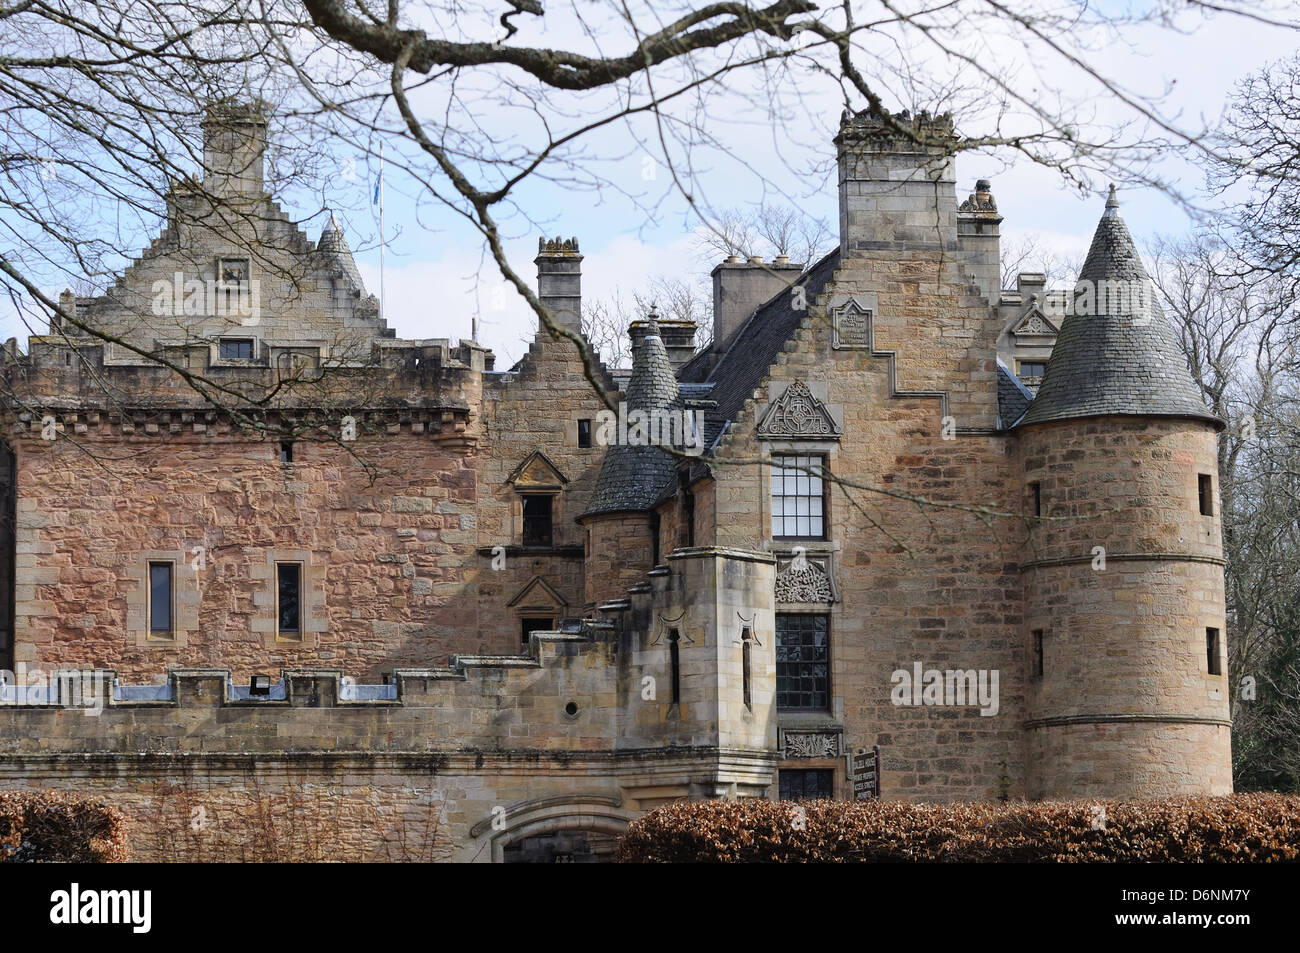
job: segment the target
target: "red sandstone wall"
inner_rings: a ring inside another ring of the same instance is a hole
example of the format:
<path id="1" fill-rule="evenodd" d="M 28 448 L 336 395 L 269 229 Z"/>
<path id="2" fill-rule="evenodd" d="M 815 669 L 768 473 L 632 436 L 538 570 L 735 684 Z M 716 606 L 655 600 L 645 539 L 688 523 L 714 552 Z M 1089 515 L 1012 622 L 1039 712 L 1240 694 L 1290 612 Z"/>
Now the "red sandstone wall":
<path id="1" fill-rule="evenodd" d="M 168 666 L 229 666 L 238 678 L 287 666 L 326 664 L 369 681 L 396 666 L 424 666 L 444 661 L 449 654 L 496 650 L 479 633 L 475 602 L 465 598 L 462 575 L 477 563 L 475 454 L 458 446 L 442 446 L 430 435 L 403 433 L 361 438 L 351 447 L 375 470 L 374 482 L 346 451 L 335 444 L 298 442 L 292 466 L 280 466 L 277 442 L 258 442 L 228 434 L 79 434 L 80 447 L 65 439 L 45 443 L 33 436 L 18 441 L 19 527 L 18 660 L 50 667 L 57 664 L 115 668 L 125 682 L 150 682 Z M 128 630 L 128 607 L 142 605 L 144 552 L 175 553 L 177 601 L 194 600 L 197 624 L 175 641 L 139 638 Z M 305 555 L 307 580 L 319 602 L 319 632 L 305 632 L 301 641 L 280 641 L 272 630 L 276 611 L 267 560 L 270 552 Z M 188 568 L 192 546 L 205 546 L 206 570 Z"/>

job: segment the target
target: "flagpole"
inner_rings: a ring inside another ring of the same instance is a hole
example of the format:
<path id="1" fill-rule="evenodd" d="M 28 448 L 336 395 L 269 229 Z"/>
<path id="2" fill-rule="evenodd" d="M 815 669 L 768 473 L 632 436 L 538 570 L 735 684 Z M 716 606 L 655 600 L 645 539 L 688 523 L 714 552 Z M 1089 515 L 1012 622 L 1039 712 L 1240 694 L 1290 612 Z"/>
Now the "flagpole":
<path id="1" fill-rule="evenodd" d="M 387 320 L 385 288 L 385 248 L 384 187 L 383 143 L 381 139 L 380 149 L 379 191 L 380 237 L 380 280 L 381 318 Z"/>

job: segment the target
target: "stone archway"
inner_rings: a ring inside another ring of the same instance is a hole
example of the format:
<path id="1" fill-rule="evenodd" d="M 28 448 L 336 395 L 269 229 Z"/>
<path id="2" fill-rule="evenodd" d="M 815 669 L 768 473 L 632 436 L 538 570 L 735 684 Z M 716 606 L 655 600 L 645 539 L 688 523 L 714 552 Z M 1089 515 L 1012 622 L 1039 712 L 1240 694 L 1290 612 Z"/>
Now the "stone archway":
<path id="1" fill-rule="evenodd" d="M 563 804 L 549 804 L 521 813 L 511 812 L 509 827 L 491 836 L 492 861 L 496 863 L 536 863 L 559 862 L 594 863 L 611 861 L 618 841 L 632 819 L 630 812 L 610 804 L 578 803 L 571 802 Z"/>

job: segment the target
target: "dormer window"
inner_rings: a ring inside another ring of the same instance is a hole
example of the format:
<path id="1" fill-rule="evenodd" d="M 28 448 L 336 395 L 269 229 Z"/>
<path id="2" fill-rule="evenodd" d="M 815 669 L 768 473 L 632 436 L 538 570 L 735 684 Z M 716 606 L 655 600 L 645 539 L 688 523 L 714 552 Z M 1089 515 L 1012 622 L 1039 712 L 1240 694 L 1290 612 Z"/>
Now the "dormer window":
<path id="1" fill-rule="evenodd" d="M 1023 379 L 1027 378 L 1032 379 L 1038 379 L 1044 376 L 1046 368 L 1046 362 L 1020 361 L 1018 364 L 1018 376 Z"/>

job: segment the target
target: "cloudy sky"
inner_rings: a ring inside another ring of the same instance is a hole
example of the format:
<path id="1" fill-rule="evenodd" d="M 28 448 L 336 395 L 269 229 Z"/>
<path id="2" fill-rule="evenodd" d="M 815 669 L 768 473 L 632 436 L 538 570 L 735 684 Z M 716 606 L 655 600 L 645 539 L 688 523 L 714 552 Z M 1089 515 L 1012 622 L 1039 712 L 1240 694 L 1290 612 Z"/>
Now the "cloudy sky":
<path id="1" fill-rule="evenodd" d="M 588 300 L 641 288 L 656 274 L 705 275 L 716 261 L 700 253 L 691 231 L 699 227 L 681 196 L 670 191 L 653 219 L 616 189 L 649 197 L 665 190 L 664 169 L 656 164 L 657 179 L 645 182 L 648 150 L 636 149 L 631 131 L 623 130 L 627 156 L 602 170 L 617 186 L 598 195 L 545 184 L 526 192 L 529 221 L 506 221 L 515 233 L 507 248 L 516 269 L 532 279 L 537 234 L 579 236 L 584 256 L 583 293 Z M 480 316 L 479 338 L 499 354 L 498 366 L 507 366 L 523 352 L 535 322 L 484 263 L 480 244 L 467 229 L 447 220 L 433 233 L 392 208 L 410 201 L 410 192 L 395 184 L 386 188 L 389 241 L 385 272 L 387 318 L 401 337 L 468 337 L 472 314 Z M 1125 31 L 1125 43 L 1104 42 L 1090 53 L 1089 65 L 1137 94 L 1162 95 L 1161 112 L 1186 128 L 1216 124 L 1234 83 L 1245 74 L 1296 51 L 1298 34 L 1236 16 L 1218 16 L 1206 21 L 1199 17 L 1175 21 L 1173 29 L 1153 24 Z M 731 110 L 722 98 L 707 119 L 708 130 L 734 154 L 696 156 L 697 184 L 713 208 L 752 206 L 762 200 L 795 206 L 836 226 L 835 180 L 826 173 L 841 102 L 834 88 L 814 89 L 798 103 L 812 118 L 775 124 L 755 110 Z M 981 175 L 990 177 L 1004 222 L 1004 241 L 1033 237 L 1049 248 L 1077 260 L 1085 252 L 1104 200 L 1105 176 L 1094 177 L 1088 196 L 1066 185 L 1059 174 L 1000 150 L 992 154 L 964 154 L 958 160 L 958 193 L 963 197 Z M 1192 227 L 1188 210 L 1156 188 L 1122 190 L 1123 214 L 1135 234 L 1180 233 Z M 1153 170 L 1212 212 L 1217 202 L 1200 192 L 1203 177 L 1185 146 L 1162 155 Z M 1021 69 L 1025 48 L 1012 41 L 987 43 L 984 54 L 1004 59 L 1020 83 L 1036 84 L 1033 69 Z M 1132 113 L 1099 98 L 1094 117 L 1098 125 L 1132 119 Z M 1097 91 L 1077 74 L 1058 68 L 1062 87 L 1086 99 Z M 359 253 L 362 273 L 372 291 L 379 291 L 378 253 Z M 352 229 L 374 240 L 377 228 L 364 211 L 353 213 Z M 1053 67 L 1045 57 L 1032 66 L 1052 77 Z M 933 55 L 915 47 L 911 54 L 922 62 L 934 62 Z M 896 88 L 894 106 L 904 104 Z"/>
<path id="2" fill-rule="evenodd" d="M 579 237 L 584 256 L 583 294 L 588 301 L 621 292 L 625 300 L 659 274 L 703 278 L 717 261 L 697 247 L 700 219 L 681 193 L 687 190 L 699 209 L 753 208 L 762 203 L 790 206 L 837 229 L 833 137 L 844 96 L 828 75 L 752 72 L 679 100 L 668 112 L 667 129 L 688 130 L 694 146 L 687 152 L 670 134 L 668 151 L 684 188 L 677 188 L 664 159 L 658 126 L 647 117 L 602 128 L 560 162 L 542 168 L 552 175 L 526 183 L 500 218 L 509 258 L 521 275 L 533 281 L 538 235 Z M 952 110 L 962 134 L 1032 130 L 1037 121 L 1026 109 L 999 104 L 993 76 L 1039 102 L 1059 102 L 1095 139 L 1127 124 L 1116 143 L 1152 132 L 1115 98 L 1103 95 L 1087 71 L 1107 75 L 1133 96 L 1160 96 L 1159 113 L 1183 130 L 1216 125 L 1236 80 L 1295 51 L 1300 34 L 1240 16 L 1188 14 L 1183 0 L 1101 0 L 1088 8 L 1118 14 L 1183 10 L 1167 20 L 1109 34 L 1082 24 L 1072 36 L 1083 59 L 1074 67 L 1017 29 L 978 18 L 991 7 L 979 0 L 962 0 L 949 24 L 950 48 L 967 59 L 946 55 L 916 32 L 882 29 L 865 35 L 860 64 L 891 107 L 935 104 Z M 536 321 L 487 260 L 481 238 L 461 217 L 430 199 L 421 178 L 394 170 L 385 175 L 385 315 L 400 338 L 469 337 L 473 318 L 479 320 L 479 340 L 496 351 L 499 367 L 507 367 L 524 352 Z M 990 177 L 1003 221 L 1004 243 L 1032 237 L 1052 251 L 1079 260 L 1101 212 L 1107 180 L 1121 178 L 1123 214 L 1137 237 L 1187 231 L 1193 222 L 1187 209 L 1156 188 L 1124 187 L 1124 176 L 1094 171 L 1082 189 L 1068 185 L 1059 173 L 1002 150 L 958 157 L 958 197 L 970 192 L 977 177 Z M 362 146 L 351 152 L 345 142 L 332 147 L 332 198 L 370 292 L 380 293 L 378 208 L 372 202 L 375 163 Z M 627 28 L 590 0 L 552 0 L 546 18 L 516 18 L 519 44 L 623 52 L 629 46 Z M 514 144 L 528 145 L 537 119 L 523 96 L 486 78 L 481 88 L 459 87 L 456 105 L 475 130 L 507 152 Z M 1203 180 L 1189 146 L 1165 150 L 1141 171 L 1167 181 L 1212 213 L 1217 201 L 1199 192 Z M 554 130 L 572 129 L 608 104 L 588 96 L 565 101 L 549 116 Z M 320 196 L 282 196 L 289 213 L 315 217 L 304 226 L 314 240 L 323 224 Z M 441 116 L 448 105 L 435 83 L 414 98 L 427 116 Z M 1071 0 L 1011 0 L 1023 9 L 1071 10 Z M 30 333 L 12 314 L 0 313 L 0 338 Z M 861 19 L 880 9 L 878 3 L 854 0 Z M 476 27 L 458 22 L 469 35 L 494 26 L 495 14 Z M 663 4 L 647 3 L 639 16 L 665 16 Z"/>

